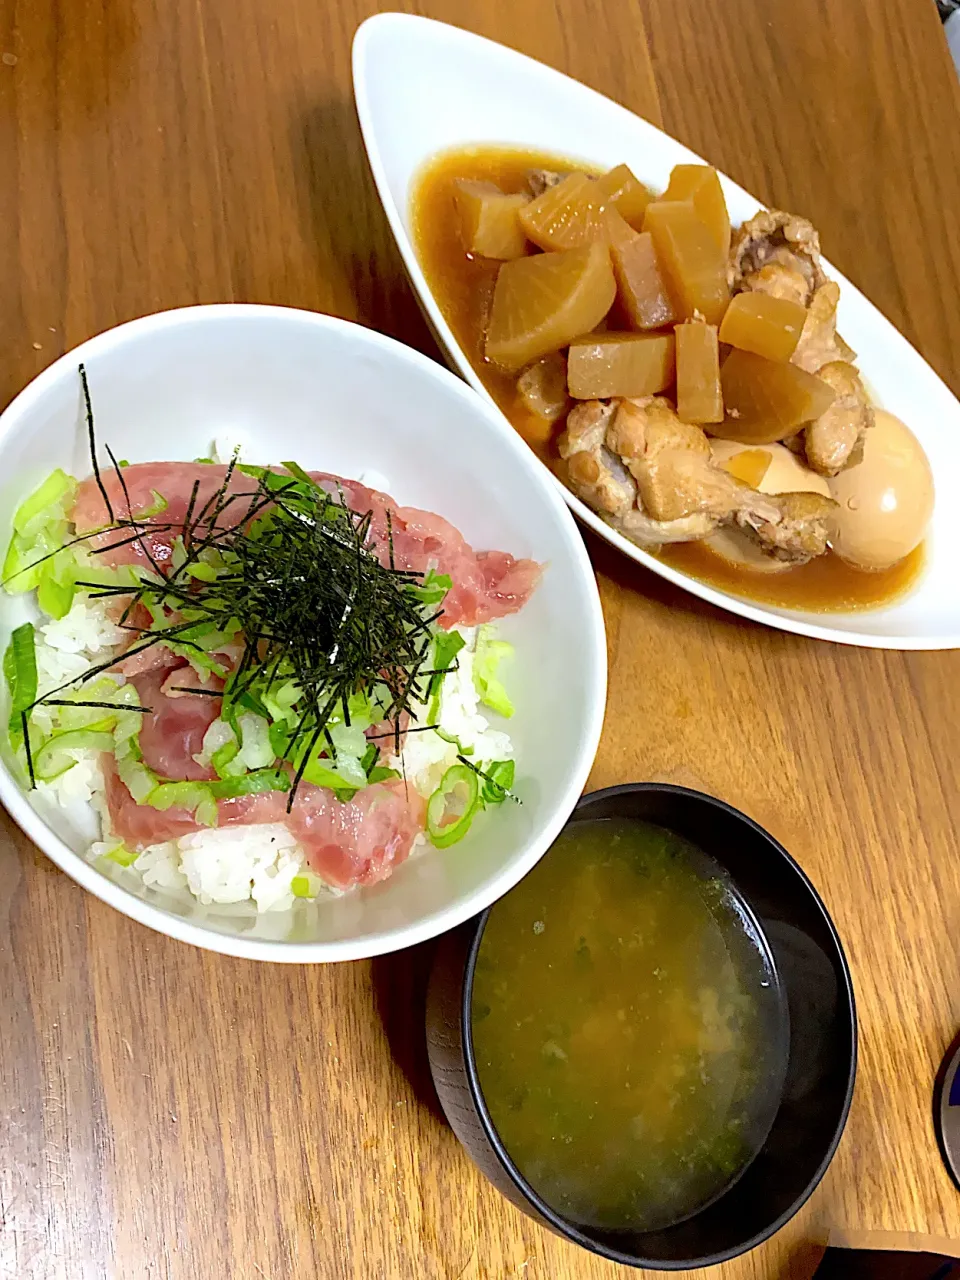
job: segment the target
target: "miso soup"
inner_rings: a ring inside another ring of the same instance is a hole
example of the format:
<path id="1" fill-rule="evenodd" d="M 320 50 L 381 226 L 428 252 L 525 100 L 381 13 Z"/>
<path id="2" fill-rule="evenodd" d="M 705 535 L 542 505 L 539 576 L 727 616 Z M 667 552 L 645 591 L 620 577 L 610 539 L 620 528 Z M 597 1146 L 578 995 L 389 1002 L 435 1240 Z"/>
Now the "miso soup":
<path id="1" fill-rule="evenodd" d="M 560 1215 L 587 1228 L 655 1230 L 688 1217 L 720 1195 L 748 1167 L 768 1133 L 781 1097 L 788 1031 L 786 1010 L 764 939 L 725 872 L 699 849 L 663 828 L 641 821 L 590 820 L 572 824 L 527 878 L 493 908 L 481 940 L 472 993 L 472 1035 L 479 1081 L 492 1121 L 510 1157 L 534 1190 Z"/>

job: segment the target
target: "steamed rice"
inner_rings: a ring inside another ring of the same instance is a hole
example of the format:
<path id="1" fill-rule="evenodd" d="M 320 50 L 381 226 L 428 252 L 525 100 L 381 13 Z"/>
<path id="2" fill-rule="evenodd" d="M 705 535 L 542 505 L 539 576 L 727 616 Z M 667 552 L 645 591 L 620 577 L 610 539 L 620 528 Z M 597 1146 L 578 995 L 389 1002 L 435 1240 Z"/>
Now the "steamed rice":
<path id="1" fill-rule="evenodd" d="M 297 900 L 293 881 L 306 876 L 311 897 L 320 892 L 334 892 L 309 871 L 302 847 L 282 822 L 205 829 L 142 849 L 126 874 L 134 873 L 144 886 L 168 894 L 189 894 L 204 905 L 252 902 L 260 912 L 289 910 Z M 81 675 L 93 665 L 104 660 L 127 636 L 109 620 L 104 605 L 78 593 L 66 617 L 37 627 L 36 650 L 40 696 Z M 458 656 L 458 665 L 442 681 L 438 718 L 440 729 L 472 752 L 477 760 L 513 759 L 510 736 L 492 726 L 481 708 L 473 677 L 474 629 L 459 628 L 467 644 Z M 108 857 L 123 846 L 110 830 L 99 753 L 88 750 L 71 751 L 76 763 L 53 781 L 37 783 L 40 792 L 58 805 L 91 804 L 101 817 L 102 839 L 89 847 L 91 861 Z M 446 769 L 456 763 L 458 747 L 433 731 L 409 733 L 400 756 L 386 761 L 426 798 L 436 789 Z M 49 710 L 40 704 L 33 713 L 38 729 L 50 731 Z M 422 834 L 414 844 L 413 854 L 427 843 Z"/>

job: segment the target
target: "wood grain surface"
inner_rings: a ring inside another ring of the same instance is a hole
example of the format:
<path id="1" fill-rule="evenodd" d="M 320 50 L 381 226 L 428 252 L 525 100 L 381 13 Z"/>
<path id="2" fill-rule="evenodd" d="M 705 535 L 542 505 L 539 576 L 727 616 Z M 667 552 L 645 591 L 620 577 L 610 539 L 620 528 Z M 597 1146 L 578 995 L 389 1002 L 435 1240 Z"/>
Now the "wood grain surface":
<path id="1" fill-rule="evenodd" d="M 425 1069 L 421 1012 L 429 946 L 371 963 L 297 969 L 219 958 L 157 936 L 83 893 L 0 816 L 0 1275 L 18 1280 L 284 1280 L 288 1278 L 602 1280 L 617 1269 L 540 1231 L 478 1177 L 439 1116 Z M 382 329 L 435 354 L 403 276 L 368 175 L 350 96 L 349 40 L 376 0 L 0 0 L 0 401 L 5 402 L 58 354 L 104 328 L 155 309 L 211 300 L 264 301 L 328 310 Z M 768 1245 L 720 1269 L 725 1279 L 809 1277 L 830 1227 L 928 1231 L 960 1239 L 960 1200 L 938 1159 L 930 1115 L 934 1070 L 960 1022 L 960 678 L 960 655 L 852 651 L 762 629 L 717 612 L 592 542 L 608 627 L 611 664 L 609 714 L 591 785 L 655 777 L 699 786 L 741 806 L 787 844 L 822 890 L 848 948 L 861 1007 L 862 1064 L 852 1117 L 835 1164 L 807 1207 Z M 811 216 L 833 261 L 877 303 L 960 393 L 960 94 L 932 2 L 898 0 L 427 0 L 393 5 L 455 22 L 524 50 L 605 91 L 691 145 L 761 198 Z"/>

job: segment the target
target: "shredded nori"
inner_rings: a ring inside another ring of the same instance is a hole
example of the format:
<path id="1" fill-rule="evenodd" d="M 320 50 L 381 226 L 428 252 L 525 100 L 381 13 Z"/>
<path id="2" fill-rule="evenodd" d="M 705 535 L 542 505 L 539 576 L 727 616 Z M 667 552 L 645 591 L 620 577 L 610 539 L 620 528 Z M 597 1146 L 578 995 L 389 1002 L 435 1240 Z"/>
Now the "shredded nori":
<path id="1" fill-rule="evenodd" d="M 130 657 L 163 642 L 204 652 L 203 637 L 224 632 L 241 651 L 221 690 L 186 689 L 222 698 L 225 720 L 250 709 L 270 719 L 260 698 L 274 686 L 294 680 L 302 692 L 295 705 L 299 719 L 288 733 L 283 757 L 294 773 L 286 807 L 289 811 L 312 754 L 322 741 L 333 760 L 337 755 L 328 727 L 334 714 L 349 726 L 351 697 L 378 692 L 388 730 L 370 738 L 392 737 L 399 755 L 401 733 L 432 727 L 407 725 L 425 699 L 433 669 L 426 668 L 435 624 L 444 611 L 424 604 L 420 589 L 423 573 L 395 568 L 393 527 L 388 512 L 386 524 L 387 564 L 378 557 L 371 512 L 352 511 L 341 490 L 331 495 L 295 463 L 283 463 L 287 473 L 230 463 L 218 489 L 197 512 L 199 480 L 194 485 L 183 522 L 135 517 L 121 465 L 106 448 L 126 502 L 127 516 L 115 514 L 98 464 L 93 412 L 86 371 L 80 365 L 92 469 L 111 523 L 67 542 L 65 547 L 98 539 L 88 550 L 95 556 L 136 542 L 153 572 L 135 586 L 119 587 L 79 581 L 93 599 L 125 599 L 118 625 L 136 632 L 138 639 L 130 648 L 37 699 L 32 705 L 64 705 L 55 695 L 91 680 Z M 151 534 L 177 534 L 184 548 L 180 564 L 161 566 L 150 547 Z M 193 576 L 189 570 L 212 561 L 219 567 L 213 581 Z M 139 606 L 149 609 L 155 623 L 146 629 L 134 624 Z M 228 492 L 238 469 L 251 481 L 243 492 Z M 34 782 L 32 755 L 24 723 L 27 766 Z M 111 705 L 70 699 L 69 706 Z"/>

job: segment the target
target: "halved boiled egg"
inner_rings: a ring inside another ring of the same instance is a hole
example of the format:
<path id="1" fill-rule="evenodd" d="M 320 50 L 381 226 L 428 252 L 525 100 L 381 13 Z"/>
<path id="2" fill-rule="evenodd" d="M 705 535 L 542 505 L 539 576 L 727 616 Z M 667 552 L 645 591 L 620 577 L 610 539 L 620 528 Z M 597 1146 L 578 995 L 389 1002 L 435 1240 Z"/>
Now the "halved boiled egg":
<path id="1" fill-rule="evenodd" d="M 861 570 L 876 571 L 888 568 L 912 552 L 923 539 L 933 511 L 934 487 L 930 464 L 919 442 L 902 421 L 886 411 L 876 410 L 873 426 L 865 433 L 862 460 L 830 480 L 830 493 L 838 504 L 831 547 L 838 556 Z"/>

